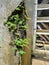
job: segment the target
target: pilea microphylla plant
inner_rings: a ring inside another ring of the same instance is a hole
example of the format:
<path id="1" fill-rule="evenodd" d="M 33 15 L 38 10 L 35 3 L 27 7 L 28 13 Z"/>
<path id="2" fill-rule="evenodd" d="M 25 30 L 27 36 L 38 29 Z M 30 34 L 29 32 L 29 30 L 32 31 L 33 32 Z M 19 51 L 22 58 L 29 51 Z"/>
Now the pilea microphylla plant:
<path id="1" fill-rule="evenodd" d="M 4 21 L 4 25 L 6 25 L 9 30 L 9 32 L 12 32 L 13 38 L 13 43 L 12 44 L 17 47 L 14 48 L 14 51 L 19 51 L 19 53 L 22 57 L 23 54 L 25 54 L 24 47 L 27 47 L 28 43 L 29 42 L 27 37 L 26 36 L 26 31 L 28 27 L 26 24 L 27 16 L 25 11 L 25 7 L 23 1 L 15 10 L 12 14 L 11 17 L 10 15 L 8 19 L 5 23 Z"/>

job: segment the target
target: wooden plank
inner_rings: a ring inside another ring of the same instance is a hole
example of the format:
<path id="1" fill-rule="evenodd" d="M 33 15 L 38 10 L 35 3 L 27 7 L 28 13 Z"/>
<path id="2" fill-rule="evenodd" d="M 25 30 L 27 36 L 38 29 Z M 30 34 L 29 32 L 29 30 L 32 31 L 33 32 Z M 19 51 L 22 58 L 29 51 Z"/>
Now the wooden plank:
<path id="1" fill-rule="evenodd" d="M 49 59 L 49 50 L 45 49 L 46 50 L 35 49 L 34 53 L 35 57 L 38 57 L 46 59 L 46 60 Z"/>
<path id="2" fill-rule="evenodd" d="M 46 24 L 42 22 L 43 23 L 41 23 L 44 28 L 48 30 L 49 28 Z"/>
<path id="3" fill-rule="evenodd" d="M 37 10 L 45 10 L 49 9 L 49 4 L 38 4 L 37 6 Z"/>
<path id="4" fill-rule="evenodd" d="M 22 65 L 31 65 L 31 57 L 32 51 L 31 53 L 32 47 L 32 22 L 33 24 L 32 20 L 31 18 L 31 20 L 27 20 L 26 23 L 28 26 L 28 28 L 26 32 L 27 32 L 27 36 L 29 39 L 29 43 L 28 47 L 30 48 L 24 48 L 24 50 L 26 53 L 26 54 L 22 56 Z M 27 11 L 26 12 L 28 17 L 32 18 L 33 17 L 32 14 L 32 8 L 33 0 L 25 0 L 25 6 Z M 30 9 L 31 9 L 31 10 L 30 11 Z"/>
<path id="5" fill-rule="evenodd" d="M 49 40 L 48 36 L 44 35 L 45 36 L 42 35 L 38 35 L 44 40 L 45 40 L 46 43 L 48 38 L 48 40 Z M 36 32 L 40 32 L 38 33 L 43 32 L 43 30 L 39 30 Z M 45 29 L 44 32 L 46 31 Z"/>
<path id="6" fill-rule="evenodd" d="M 46 20 L 49 20 L 49 17 L 37 17 L 37 20 L 44 20 L 42 21 Z"/>
<path id="7" fill-rule="evenodd" d="M 38 27 L 40 30 L 37 31 L 41 32 L 39 31 L 44 32 L 42 31 L 47 32 L 45 31 L 49 32 L 49 30 L 47 29 L 49 29 L 47 25 L 42 22 L 41 24 L 48 30 L 41 29 L 41 27 Z M 49 37 L 45 35 L 42 37 L 45 37 L 48 41 L 49 39 Z"/>
<path id="8" fill-rule="evenodd" d="M 44 32 L 42 31 L 46 32 L 49 32 L 49 30 L 47 29 L 49 29 L 47 25 L 42 22 L 41 24 L 48 30 L 41 29 L 41 28 L 40 26 L 39 29 L 41 30 L 36 30 L 39 32 Z M 40 37 L 45 38 L 48 40 L 49 40 L 49 37 L 45 35 L 43 36 L 40 35 Z"/>
<path id="9" fill-rule="evenodd" d="M 49 32 L 36 32 L 36 34 L 48 35 L 49 35 Z"/>
<path id="10" fill-rule="evenodd" d="M 42 46 L 43 47 L 45 45 L 38 43 L 36 43 L 37 48 L 38 46 Z"/>
<path id="11" fill-rule="evenodd" d="M 47 42 L 46 38 L 42 35 L 39 35 L 43 40 Z"/>
<path id="12" fill-rule="evenodd" d="M 49 42 L 49 37 L 46 35 L 43 36 L 46 37 L 46 38 Z"/>
<path id="13" fill-rule="evenodd" d="M 37 19 L 37 0 L 34 0 L 33 3 L 32 7 L 34 5 L 33 10 L 33 18 L 32 16 L 33 20 L 33 25 L 32 29 L 33 37 L 33 53 L 35 50 L 35 45 L 36 37 L 36 33 L 37 21 L 36 23 Z M 34 4 L 34 3 L 35 3 L 36 4 Z"/>
<path id="14" fill-rule="evenodd" d="M 46 21 L 48 24 L 49 20 L 44 20 L 40 19 L 40 21 L 38 18 L 37 22 L 40 22 L 38 23 L 43 22 L 45 23 Z"/>
<path id="15" fill-rule="evenodd" d="M 48 41 L 44 42 L 46 41 L 36 40 L 36 44 L 37 43 L 45 44 L 43 43 L 48 44 L 49 44 L 49 42 Z"/>
<path id="16" fill-rule="evenodd" d="M 49 49 L 49 44 L 45 44 L 45 46 L 44 44 L 36 43 L 36 46 L 41 46 L 45 47 L 43 46 L 48 47 Z"/>
<path id="17" fill-rule="evenodd" d="M 44 54 L 49 55 L 49 51 L 47 50 L 42 50 L 36 49 L 34 54 L 42 54 L 40 55 Z"/>
<path id="18" fill-rule="evenodd" d="M 49 30 L 38 30 L 35 32 L 45 32 L 49 33 Z"/>

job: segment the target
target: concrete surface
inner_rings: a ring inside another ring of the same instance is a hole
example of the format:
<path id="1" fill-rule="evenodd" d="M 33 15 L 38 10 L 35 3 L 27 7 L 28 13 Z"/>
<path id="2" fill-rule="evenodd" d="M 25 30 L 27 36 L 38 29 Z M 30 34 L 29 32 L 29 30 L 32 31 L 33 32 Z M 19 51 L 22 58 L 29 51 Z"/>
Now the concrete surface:
<path id="1" fill-rule="evenodd" d="M 22 0 L 0 0 L 0 65 L 16 65 L 17 62 L 14 62 L 14 61 L 13 57 L 17 57 L 15 56 L 14 55 L 12 51 L 10 45 L 9 47 L 9 43 L 11 42 L 11 37 L 8 30 L 3 24 L 4 21 L 7 21 L 8 16 L 12 15 L 11 14 L 20 3 Z M 15 58 L 15 60 L 16 60 L 16 59 Z"/>
<path id="2" fill-rule="evenodd" d="M 32 58 L 32 65 L 49 65 L 49 59 L 46 59 L 42 57 L 34 57 L 36 58 Z"/>

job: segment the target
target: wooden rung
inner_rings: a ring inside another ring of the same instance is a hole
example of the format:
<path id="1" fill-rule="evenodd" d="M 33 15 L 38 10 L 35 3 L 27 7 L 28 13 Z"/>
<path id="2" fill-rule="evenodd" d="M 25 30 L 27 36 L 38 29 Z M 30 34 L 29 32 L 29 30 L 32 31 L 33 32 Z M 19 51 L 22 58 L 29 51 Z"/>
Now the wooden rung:
<path id="1" fill-rule="evenodd" d="M 42 22 L 42 24 L 41 22 L 42 26 L 46 29 L 49 29 L 49 26 Z"/>
<path id="2" fill-rule="evenodd" d="M 37 54 L 42 54 L 40 55 L 44 54 L 49 55 L 49 50 L 42 50 L 34 49 L 36 50 L 32 53 Z"/>
<path id="3" fill-rule="evenodd" d="M 46 38 L 42 35 L 39 35 L 43 40 L 47 42 Z"/>
<path id="4" fill-rule="evenodd" d="M 45 35 L 43 36 L 46 37 L 47 40 L 49 40 L 49 37 Z"/>
<path id="5" fill-rule="evenodd" d="M 36 46 L 43 46 L 43 44 L 42 44 L 38 43 L 40 44 L 36 43 Z"/>
<path id="6" fill-rule="evenodd" d="M 46 44 L 36 43 L 36 46 L 44 46 L 49 48 L 49 44 Z"/>
<path id="7" fill-rule="evenodd" d="M 38 30 L 35 32 L 45 32 L 49 33 L 49 30 Z"/>
<path id="8" fill-rule="evenodd" d="M 36 33 L 37 34 L 49 35 L 49 30 L 37 30 Z"/>
<path id="9" fill-rule="evenodd" d="M 48 35 L 49 35 L 49 32 L 36 32 L 36 34 Z"/>
<path id="10" fill-rule="evenodd" d="M 49 21 L 49 17 L 37 17 L 37 20 L 45 21 Z"/>
<path id="11" fill-rule="evenodd" d="M 36 43 L 41 44 L 49 44 L 49 42 L 47 41 L 36 40 Z"/>
<path id="12" fill-rule="evenodd" d="M 37 22 L 49 22 L 49 20 L 37 20 Z"/>
<path id="13" fill-rule="evenodd" d="M 45 10 L 49 9 L 49 4 L 38 4 L 37 6 L 37 10 Z"/>
<path id="14" fill-rule="evenodd" d="M 48 49 L 49 49 L 49 45 L 45 44 L 40 44 L 36 43 L 36 47 L 40 47 L 38 48 L 42 47 Z"/>
<path id="15" fill-rule="evenodd" d="M 36 40 L 36 43 L 44 43 L 44 41 L 38 40 Z"/>

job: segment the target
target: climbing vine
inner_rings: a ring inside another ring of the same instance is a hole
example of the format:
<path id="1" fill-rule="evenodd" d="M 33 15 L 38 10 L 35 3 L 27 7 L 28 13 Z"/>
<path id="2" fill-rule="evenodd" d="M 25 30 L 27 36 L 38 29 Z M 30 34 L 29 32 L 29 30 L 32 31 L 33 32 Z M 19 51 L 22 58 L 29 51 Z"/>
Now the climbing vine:
<path id="1" fill-rule="evenodd" d="M 4 25 L 6 25 L 9 30 L 9 32 L 12 32 L 13 38 L 13 43 L 11 43 L 15 46 L 14 51 L 16 51 L 14 52 L 19 51 L 19 53 L 22 57 L 23 54 L 25 54 L 24 47 L 27 47 L 28 43 L 28 38 L 26 36 L 26 31 L 28 27 L 26 23 L 27 17 L 27 15 L 25 11 L 25 6 L 23 1 L 21 4 L 20 2 L 20 4 L 11 15 L 11 17 L 10 15 L 8 19 L 5 23 L 4 21 Z"/>

